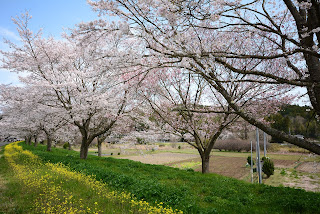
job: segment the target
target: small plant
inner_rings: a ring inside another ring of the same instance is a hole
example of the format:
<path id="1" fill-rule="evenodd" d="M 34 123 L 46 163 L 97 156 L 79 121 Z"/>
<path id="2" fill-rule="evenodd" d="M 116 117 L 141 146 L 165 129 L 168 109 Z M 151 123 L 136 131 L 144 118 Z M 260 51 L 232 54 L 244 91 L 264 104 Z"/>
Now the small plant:
<path id="1" fill-rule="evenodd" d="M 262 167 L 262 171 L 267 175 L 267 179 L 268 178 L 272 175 L 274 174 L 274 163 L 270 160 L 271 159 L 267 157 L 263 157 L 262 159 L 264 162 Z"/>
<path id="2" fill-rule="evenodd" d="M 181 149 L 181 146 L 179 144 L 178 149 Z"/>
<path id="3" fill-rule="evenodd" d="M 280 173 L 282 176 L 286 175 L 287 174 L 285 170 L 286 169 L 282 169 Z"/>
<path id="4" fill-rule="evenodd" d="M 118 152 L 118 155 L 120 155 L 120 152 Z"/>
<path id="5" fill-rule="evenodd" d="M 68 149 L 69 147 L 69 142 L 67 142 L 63 144 L 63 149 Z"/>
<path id="6" fill-rule="evenodd" d="M 110 154 L 113 155 L 113 153 Z"/>
<path id="7" fill-rule="evenodd" d="M 251 164 L 251 156 L 248 156 L 247 158 L 247 162 L 250 166 Z M 255 164 L 253 159 L 252 161 L 252 165 L 254 165 Z"/>

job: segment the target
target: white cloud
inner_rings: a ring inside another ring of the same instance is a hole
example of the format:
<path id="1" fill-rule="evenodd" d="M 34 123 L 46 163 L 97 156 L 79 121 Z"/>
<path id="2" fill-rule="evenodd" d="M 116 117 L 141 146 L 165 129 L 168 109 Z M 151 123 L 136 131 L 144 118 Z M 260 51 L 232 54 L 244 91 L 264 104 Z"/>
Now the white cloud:
<path id="1" fill-rule="evenodd" d="M 0 28 L 0 36 L 1 36 L 8 39 L 13 39 L 19 41 L 20 39 L 20 37 L 13 32 L 5 28 L 1 27 Z"/>

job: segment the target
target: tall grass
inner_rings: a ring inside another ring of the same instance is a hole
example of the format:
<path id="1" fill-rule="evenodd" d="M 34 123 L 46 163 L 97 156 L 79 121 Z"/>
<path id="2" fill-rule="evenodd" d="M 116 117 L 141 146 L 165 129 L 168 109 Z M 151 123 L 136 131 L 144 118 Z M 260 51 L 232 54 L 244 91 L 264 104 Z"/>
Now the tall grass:
<path id="1" fill-rule="evenodd" d="M 286 187 L 273 187 L 265 185 L 252 184 L 226 177 L 214 174 L 208 174 L 204 175 L 197 172 L 192 172 L 164 166 L 144 164 L 128 160 L 123 160 L 111 158 L 103 158 L 89 155 L 87 160 L 80 160 L 78 152 L 59 149 L 55 149 L 51 152 L 46 152 L 44 147 L 36 147 L 28 146 L 24 144 L 24 148 L 30 150 L 41 158 L 45 162 L 49 161 L 52 163 L 62 163 L 72 169 L 90 175 L 94 175 L 97 180 L 101 180 L 111 188 L 118 191 L 124 190 L 131 193 L 139 200 L 143 200 L 152 203 L 163 202 L 164 206 L 169 206 L 183 211 L 186 213 L 291 213 L 319 213 L 320 201 L 320 194 Z"/>

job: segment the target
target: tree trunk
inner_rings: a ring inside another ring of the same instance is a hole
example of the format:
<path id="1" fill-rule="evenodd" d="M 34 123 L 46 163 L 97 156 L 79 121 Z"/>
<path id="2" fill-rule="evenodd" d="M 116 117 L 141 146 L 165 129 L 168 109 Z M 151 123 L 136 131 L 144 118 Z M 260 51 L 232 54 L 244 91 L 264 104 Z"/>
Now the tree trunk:
<path id="1" fill-rule="evenodd" d="M 80 158 L 83 159 L 87 159 L 89 144 L 88 144 L 86 139 L 84 140 L 83 138 L 80 150 Z"/>
<path id="2" fill-rule="evenodd" d="M 29 137 L 26 137 L 26 143 L 27 145 L 31 145 L 31 136 L 27 136 Z"/>
<path id="3" fill-rule="evenodd" d="M 70 142 L 68 144 L 68 150 L 72 150 L 72 146 Z"/>
<path id="4" fill-rule="evenodd" d="M 248 131 L 247 124 L 245 124 L 244 131 L 244 140 L 247 140 L 248 138 Z"/>
<path id="5" fill-rule="evenodd" d="M 52 139 L 49 137 L 47 137 L 47 151 L 51 151 L 52 143 Z"/>
<path id="6" fill-rule="evenodd" d="M 38 145 L 38 141 L 37 136 L 34 136 L 34 146 L 36 147 Z"/>
<path id="7" fill-rule="evenodd" d="M 202 172 L 203 174 L 208 173 L 209 173 L 209 165 L 210 155 L 204 154 L 202 156 L 201 154 L 202 164 Z"/>
<path id="8" fill-rule="evenodd" d="M 98 156 L 101 157 L 102 155 L 102 140 L 101 142 L 100 138 L 98 138 Z"/>
<path id="9" fill-rule="evenodd" d="M 97 137 L 98 147 L 98 156 L 101 157 L 102 155 L 102 143 L 105 141 L 106 137 L 107 136 L 101 135 Z"/>

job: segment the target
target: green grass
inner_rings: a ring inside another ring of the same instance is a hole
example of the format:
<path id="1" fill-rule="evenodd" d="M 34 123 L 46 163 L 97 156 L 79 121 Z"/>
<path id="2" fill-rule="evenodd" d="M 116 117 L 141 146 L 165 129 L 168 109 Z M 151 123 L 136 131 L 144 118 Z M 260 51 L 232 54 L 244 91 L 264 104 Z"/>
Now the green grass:
<path id="1" fill-rule="evenodd" d="M 144 164 L 128 160 L 116 159 L 111 157 L 103 158 L 89 155 L 87 160 L 80 160 L 78 152 L 53 148 L 53 152 L 46 152 L 44 146 L 35 147 L 22 144 L 24 148 L 30 150 L 35 154 L 45 161 L 49 161 L 53 163 L 61 162 L 73 169 L 88 174 L 94 174 L 98 180 L 101 180 L 116 190 L 124 190 L 132 193 L 139 199 L 144 199 L 150 202 L 162 202 L 166 205 L 182 210 L 187 213 L 319 213 L 320 201 L 320 194 L 290 188 L 253 184 L 214 174 L 208 174 L 204 175 L 197 172 L 192 172 L 164 166 Z"/>
<path id="2" fill-rule="evenodd" d="M 19 183 L 14 177 L 13 173 L 9 168 L 3 156 L 3 151 L 1 151 L 0 154 L 1 158 L 0 159 L 0 203 L 0 214 L 13 214 L 24 213 L 23 211 L 26 207 L 30 207 L 32 202 L 29 200 L 29 196 L 25 194 L 22 190 L 22 186 Z"/>

